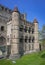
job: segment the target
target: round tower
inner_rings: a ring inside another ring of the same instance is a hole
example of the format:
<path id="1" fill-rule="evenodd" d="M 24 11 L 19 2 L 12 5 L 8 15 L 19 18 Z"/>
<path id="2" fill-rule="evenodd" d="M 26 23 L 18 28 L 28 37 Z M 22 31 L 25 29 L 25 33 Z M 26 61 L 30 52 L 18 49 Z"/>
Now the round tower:
<path id="1" fill-rule="evenodd" d="M 19 46 L 18 48 L 19 44 L 19 23 L 20 19 L 18 18 L 20 18 L 20 14 L 17 7 L 15 7 L 13 12 L 12 15 L 12 20 L 11 25 L 12 23 L 12 29 L 11 27 L 12 31 L 11 29 L 12 34 L 12 38 L 11 49 L 11 53 L 14 57 L 14 55 L 19 56 L 19 48 L 18 50 Z"/>
<path id="2" fill-rule="evenodd" d="M 39 42 L 38 38 L 39 40 L 38 35 L 38 22 L 35 18 L 33 22 L 34 24 L 34 33 L 35 41 L 34 46 L 34 50 L 38 51 L 39 49 Z"/>
<path id="3" fill-rule="evenodd" d="M 20 14 L 17 7 L 15 7 L 12 14 L 12 25 L 19 25 L 19 20 Z"/>

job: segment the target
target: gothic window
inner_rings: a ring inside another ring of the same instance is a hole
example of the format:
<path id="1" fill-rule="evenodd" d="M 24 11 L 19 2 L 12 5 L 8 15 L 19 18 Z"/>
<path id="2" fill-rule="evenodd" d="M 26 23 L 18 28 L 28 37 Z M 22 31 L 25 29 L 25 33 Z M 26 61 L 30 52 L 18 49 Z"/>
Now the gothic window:
<path id="1" fill-rule="evenodd" d="M 24 31 L 27 32 L 27 28 L 26 25 Z"/>
<path id="2" fill-rule="evenodd" d="M 4 26 L 1 26 L 1 31 L 4 31 Z"/>
<path id="3" fill-rule="evenodd" d="M 34 36 L 32 39 L 32 43 L 34 43 Z"/>
<path id="4" fill-rule="evenodd" d="M 32 29 L 32 35 L 34 33 L 34 29 Z"/>
<path id="5" fill-rule="evenodd" d="M 28 31 L 30 34 L 31 30 L 31 29 L 30 26 Z"/>
<path id="6" fill-rule="evenodd" d="M 19 40 L 22 44 L 23 41 L 23 35 Z"/>
<path id="7" fill-rule="evenodd" d="M 23 31 L 23 25 L 21 25 L 19 29 L 21 31 Z"/>
<path id="8" fill-rule="evenodd" d="M 31 43 L 31 35 L 29 38 L 29 43 Z"/>
<path id="9" fill-rule="evenodd" d="M 29 37 L 25 36 L 25 42 L 27 43 L 28 38 Z"/>

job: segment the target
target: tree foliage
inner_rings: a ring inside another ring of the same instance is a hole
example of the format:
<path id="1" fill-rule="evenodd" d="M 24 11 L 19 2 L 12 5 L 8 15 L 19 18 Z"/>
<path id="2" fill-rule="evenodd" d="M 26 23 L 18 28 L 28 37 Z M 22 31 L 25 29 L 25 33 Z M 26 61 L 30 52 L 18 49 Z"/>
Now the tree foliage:
<path id="1" fill-rule="evenodd" d="M 44 51 L 45 47 L 45 26 L 44 24 L 41 31 L 39 31 L 39 37 L 40 43 L 42 46 Z"/>

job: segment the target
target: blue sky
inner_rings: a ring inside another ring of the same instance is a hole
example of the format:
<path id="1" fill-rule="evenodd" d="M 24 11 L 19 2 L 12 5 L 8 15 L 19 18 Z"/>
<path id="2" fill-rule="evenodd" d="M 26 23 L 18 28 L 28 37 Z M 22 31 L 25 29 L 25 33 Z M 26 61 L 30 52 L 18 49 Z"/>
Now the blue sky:
<path id="1" fill-rule="evenodd" d="M 45 25 L 45 0 L 0 0 L 0 4 L 4 5 L 4 6 L 9 8 L 13 10 L 16 5 L 21 13 L 26 13 L 27 15 L 27 20 L 31 21 L 32 23 L 35 17 L 38 21 L 39 23 L 39 29 L 41 29 L 43 25 L 44 23 Z"/>

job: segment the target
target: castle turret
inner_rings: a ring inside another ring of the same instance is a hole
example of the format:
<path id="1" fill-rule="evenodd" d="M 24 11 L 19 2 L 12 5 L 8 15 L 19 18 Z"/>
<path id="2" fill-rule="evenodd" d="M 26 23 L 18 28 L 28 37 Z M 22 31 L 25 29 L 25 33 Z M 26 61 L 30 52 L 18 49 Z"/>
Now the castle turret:
<path id="1" fill-rule="evenodd" d="M 34 24 L 34 33 L 35 41 L 34 46 L 34 50 L 39 50 L 39 45 L 38 34 L 38 22 L 35 18 L 33 22 Z"/>
<path id="2" fill-rule="evenodd" d="M 19 46 L 18 48 L 19 44 L 19 22 L 20 20 L 19 19 L 20 15 L 17 7 L 15 7 L 13 12 L 12 15 L 12 23 L 11 21 L 12 27 L 12 37 L 11 50 L 11 54 L 14 55 L 15 54 L 19 56 L 19 48 L 18 50 Z"/>

